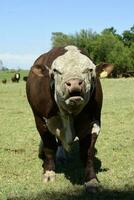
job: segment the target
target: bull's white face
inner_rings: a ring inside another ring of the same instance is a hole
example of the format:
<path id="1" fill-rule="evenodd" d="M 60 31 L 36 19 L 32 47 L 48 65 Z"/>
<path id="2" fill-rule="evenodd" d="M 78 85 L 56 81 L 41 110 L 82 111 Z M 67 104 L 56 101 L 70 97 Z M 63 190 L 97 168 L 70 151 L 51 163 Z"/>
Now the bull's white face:
<path id="1" fill-rule="evenodd" d="M 55 92 L 55 99 L 60 109 L 73 114 L 78 114 L 83 108 L 87 103 L 89 101 L 91 85 L 92 78 L 95 77 L 95 66 L 91 60 L 86 56 L 82 54 L 78 48 L 74 46 L 68 46 L 64 48 L 68 51 L 64 54 L 65 55 L 60 56 L 53 61 L 52 66 L 52 72 L 54 76 Z"/>

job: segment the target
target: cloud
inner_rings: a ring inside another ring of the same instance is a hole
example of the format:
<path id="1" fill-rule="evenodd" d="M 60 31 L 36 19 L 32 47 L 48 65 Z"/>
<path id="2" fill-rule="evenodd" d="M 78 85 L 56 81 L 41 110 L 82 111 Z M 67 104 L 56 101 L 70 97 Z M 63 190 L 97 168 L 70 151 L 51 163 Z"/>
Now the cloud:
<path id="1" fill-rule="evenodd" d="M 39 55 L 25 54 L 21 54 L 5 53 L 0 53 L 0 60 L 2 60 L 4 66 L 8 67 L 9 68 L 19 68 L 17 67 L 24 68 L 30 68 L 33 63 L 38 56 Z"/>

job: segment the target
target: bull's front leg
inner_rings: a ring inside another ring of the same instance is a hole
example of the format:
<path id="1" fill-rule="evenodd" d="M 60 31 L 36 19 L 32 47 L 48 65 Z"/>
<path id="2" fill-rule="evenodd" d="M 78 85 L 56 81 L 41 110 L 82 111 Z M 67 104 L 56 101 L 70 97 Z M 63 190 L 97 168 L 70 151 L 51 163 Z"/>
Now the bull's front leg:
<path id="1" fill-rule="evenodd" d="M 57 148 L 57 144 L 56 141 L 55 136 L 50 133 L 46 125 L 44 120 L 41 118 L 35 115 L 35 120 L 37 128 L 41 137 L 41 141 L 39 151 L 39 159 L 40 157 L 43 161 L 43 166 L 42 164 L 43 170 L 43 182 L 51 182 L 55 180 L 55 156 Z"/>
<path id="2" fill-rule="evenodd" d="M 85 138 L 80 141 L 80 156 L 82 161 L 83 161 L 85 169 L 85 186 L 87 191 L 90 192 L 94 192 L 98 191 L 99 187 L 99 182 L 96 175 L 94 167 L 94 163 L 95 149 L 95 144 L 100 130 L 99 126 L 95 123 L 94 122 L 93 127 L 91 133 L 85 137 Z"/>
<path id="3" fill-rule="evenodd" d="M 41 150 L 41 147 L 40 150 L 39 155 L 42 151 L 44 154 L 44 158 L 41 158 L 40 154 L 39 156 L 43 161 L 42 168 L 43 166 L 43 181 L 44 183 L 51 182 L 55 181 L 55 160 L 54 162 L 55 158 L 55 152 L 54 150 L 49 148 L 45 148 L 45 147 L 44 143 Z"/>

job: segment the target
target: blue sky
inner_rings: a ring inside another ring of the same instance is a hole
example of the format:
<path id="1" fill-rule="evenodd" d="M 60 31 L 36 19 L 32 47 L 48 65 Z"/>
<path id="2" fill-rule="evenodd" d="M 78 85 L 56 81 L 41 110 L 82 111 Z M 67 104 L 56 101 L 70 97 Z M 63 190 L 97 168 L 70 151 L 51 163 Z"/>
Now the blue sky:
<path id="1" fill-rule="evenodd" d="M 125 1 L 121 0 L 78 0 L 0 0 L 0 58 L 3 62 L 3 65 L 9 68 L 29 68 L 37 57 L 41 54 L 51 49 L 51 32 L 62 32 L 68 34 L 73 34 L 80 31 L 82 29 L 90 29 L 99 33 L 105 28 L 108 28 L 112 26 L 121 34 L 125 30 L 127 30 L 134 25 L 134 0 L 129 0 Z"/>

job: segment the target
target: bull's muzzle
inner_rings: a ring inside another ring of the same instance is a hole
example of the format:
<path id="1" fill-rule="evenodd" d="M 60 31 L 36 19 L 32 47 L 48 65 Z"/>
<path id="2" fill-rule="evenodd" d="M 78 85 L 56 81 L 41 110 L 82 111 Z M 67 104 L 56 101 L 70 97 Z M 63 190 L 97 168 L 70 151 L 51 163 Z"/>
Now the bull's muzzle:
<path id="1" fill-rule="evenodd" d="M 83 80 L 79 79 L 71 79 L 65 82 L 65 88 L 68 94 L 68 98 L 66 102 L 67 104 L 71 104 L 72 105 L 82 103 L 83 99 L 83 91 L 84 93 L 85 84 Z"/>
<path id="2" fill-rule="evenodd" d="M 67 90 L 68 88 L 69 93 L 76 92 L 81 92 L 84 86 L 84 81 L 80 79 L 72 79 L 70 80 L 65 82 L 65 86 Z"/>

